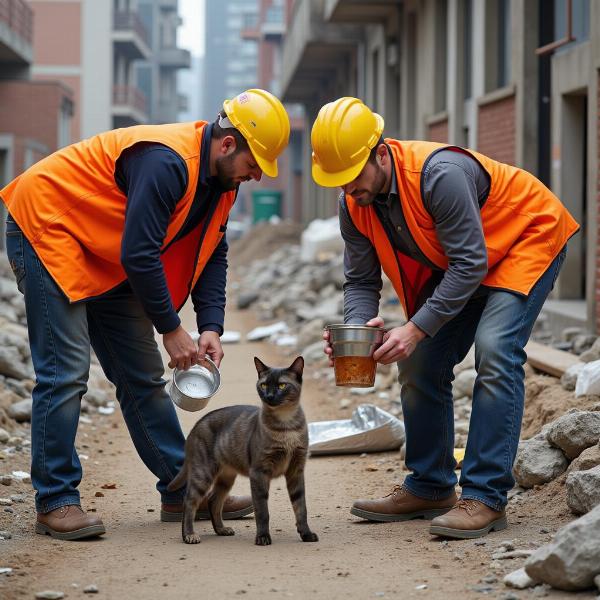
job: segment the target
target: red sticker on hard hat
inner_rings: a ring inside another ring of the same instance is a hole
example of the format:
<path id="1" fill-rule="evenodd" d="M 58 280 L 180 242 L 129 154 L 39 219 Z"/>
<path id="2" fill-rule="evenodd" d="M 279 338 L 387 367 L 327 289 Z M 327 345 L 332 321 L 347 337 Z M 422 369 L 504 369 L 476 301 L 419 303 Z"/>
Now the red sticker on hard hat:
<path id="1" fill-rule="evenodd" d="M 245 93 L 243 93 L 238 96 L 238 100 L 240 104 L 243 104 L 249 101 L 249 98 L 247 94 Z"/>

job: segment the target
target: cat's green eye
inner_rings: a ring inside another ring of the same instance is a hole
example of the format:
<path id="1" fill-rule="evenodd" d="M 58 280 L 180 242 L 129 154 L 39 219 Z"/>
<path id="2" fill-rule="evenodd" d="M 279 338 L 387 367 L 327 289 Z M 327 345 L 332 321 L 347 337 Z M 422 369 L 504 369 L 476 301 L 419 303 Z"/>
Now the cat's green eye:
<path id="1" fill-rule="evenodd" d="M 286 385 L 285 383 L 280 383 L 278 386 L 279 389 L 281 390 L 285 389 Z"/>
<path id="2" fill-rule="evenodd" d="M 261 383 L 260 386 L 260 388 L 264 390 L 264 388 L 265 390 L 267 386 L 266 383 Z"/>

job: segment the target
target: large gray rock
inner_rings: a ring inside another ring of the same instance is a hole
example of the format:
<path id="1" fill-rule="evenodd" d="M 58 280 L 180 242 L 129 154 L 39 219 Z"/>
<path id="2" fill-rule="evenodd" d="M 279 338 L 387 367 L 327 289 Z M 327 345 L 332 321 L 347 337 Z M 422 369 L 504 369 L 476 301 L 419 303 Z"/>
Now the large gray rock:
<path id="1" fill-rule="evenodd" d="M 26 422 L 31 421 L 32 403 L 32 399 L 28 398 L 20 401 L 10 406 L 7 411 L 8 416 L 18 422 Z"/>
<path id="2" fill-rule="evenodd" d="M 583 363 L 587 363 L 595 361 L 600 359 L 600 337 L 594 341 L 591 347 L 580 354 L 580 359 Z"/>
<path id="3" fill-rule="evenodd" d="M 453 383 L 453 398 L 460 398 L 465 396 L 472 397 L 473 395 L 473 389 L 475 380 L 477 376 L 475 369 L 467 369 L 458 373 Z"/>
<path id="4" fill-rule="evenodd" d="M 581 334 L 573 337 L 573 352 L 579 355 L 592 347 L 597 338 L 597 336 L 589 334 Z"/>
<path id="5" fill-rule="evenodd" d="M 592 587 L 596 575 L 600 573 L 600 505 L 590 512 L 559 530 L 550 544 L 541 547 L 525 562 L 525 570 L 531 578 L 548 584 L 555 588 L 571 591 Z"/>
<path id="6" fill-rule="evenodd" d="M 25 379 L 29 377 L 30 371 L 21 361 L 21 355 L 17 347 L 13 346 L 0 347 L 0 374 L 17 379 Z"/>
<path id="7" fill-rule="evenodd" d="M 531 439 L 520 442 L 513 470 L 516 481 L 521 487 L 530 488 L 536 485 L 546 483 L 554 479 L 564 472 L 568 465 L 568 461 L 561 450 L 550 445 L 548 441 L 541 436 L 537 436 Z"/>
<path id="8" fill-rule="evenodd" d="M 600 504 L 600 465 L 591 469 L 582 471 L 576 471 L 569 474 L 566 481 L 567 499 L 567 504 L 572 511 L 577 514 L 584 514 Z M 600 538 L 598 542 L 600 545 Z"/>
<path id="9" fill-rule="evenodd" d="M 560 418 L 553 422 L 548 431 L 547 438 L 550 443 L 555 446 L 562 449 L 566 456 L 570 459 L 576 458 L 585 449 L 597 443 L 600 438 L 600 412 L 578 411 L 563 415 Z"/>
<path id="10" fill-rule="evenodd" d="M 567 470 L 568 473 L 587 470 L 599 465 L 600 465 L 600 441 L 599 443 L 585 450 L 576 458 L 572 461 Z"/>

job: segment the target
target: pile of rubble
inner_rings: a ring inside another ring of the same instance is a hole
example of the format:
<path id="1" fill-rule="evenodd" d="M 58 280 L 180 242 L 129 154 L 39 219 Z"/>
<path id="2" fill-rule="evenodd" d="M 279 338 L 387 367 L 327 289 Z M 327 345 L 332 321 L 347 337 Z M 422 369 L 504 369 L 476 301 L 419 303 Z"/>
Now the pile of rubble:
<path id="1" fill-rule="evenodd" d="M 520 443 L 514 474 L 519 485 L 510 493 L 511 503 L 518 504 L 528 491 L 565 476 L 566 502 L 573 513 L 584 516 L 569 524 L 557 533 L 552 543 L 527 553 L 526 569 L 507 577 L 505 583 L 514 587 L 529 587 L 544 583 L 560 589 L 571 590 L 591 587 L 600 570 L 600 430 L 600 402 L 592 396 L 577 397 L 574 393 L 578 375 L 586 364 L 600 360 L 600 339 L 575 328 L 564 330 L 560 340 L 551 339 L 545 318 L 543 314 L 536 324 L 533 338 L 579 355 L 580 363 L 560 380 L 536 373 L 527 365 L 524 437 L 530 438 Z M 259 319 L 272 324 L 251 331 L 248 339 L 269 339 L 287 355 L 301 353 L 310 365 L 315 378 L 333 381 L 333 375 L 323 351 L 322 333 L 326 324 L 343 322 L 343 248 L 340 240 L 339 247 L 313 252 L 308 261 L 302 243 L 287 243 L 254 261 L 246 255 L 243 266 L 237 270 L 233 287 L 238 309 L 252 308 Z M 395 367 L 379 365 L 374 388 L 343 390 L 333 388 L 340 399 L 337 409 L 345 410 L 365 399 L 380 406 L 395 416 L 401 416 L 400 390 Z M 455 370 L 453 389 L 455 417 L 455 446 L 464 447 L 467 440 L 474 380 L 476 376 L 473 353 L 469 354 Z M 403 316 L 390 283 L 384 279 L 380 313 L 388 327 L 403 323 Z"/>
<path id="2" fill-rule="evenodd" d="M 29 429 L 27 424 L 31 419 L 32 400 L 31 395 L 34 385 L 34 374 L 29 347 L 23 296 L 18 290 L 5 253 L 0 253 L 0 459 L 20 451 L 26 451 L 29 446 Z M 99 412 L 107 414 L 114 410 L 114 388 L 106 379 L 94 356 L 88 383 L 88 391 L 82 400 L 82 412 L 87 413 Z"/>

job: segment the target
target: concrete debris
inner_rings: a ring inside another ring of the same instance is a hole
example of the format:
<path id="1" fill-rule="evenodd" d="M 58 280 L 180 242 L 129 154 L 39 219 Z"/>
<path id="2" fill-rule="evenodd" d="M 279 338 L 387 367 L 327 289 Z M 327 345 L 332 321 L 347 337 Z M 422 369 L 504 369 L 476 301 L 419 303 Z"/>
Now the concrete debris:
<path id="1" fill-rule="evenodd" d="M 503 582 L 504 582 L 506 586 L 511 587 L 518 589 L 524 589 L 534 587 L 538 582 L 531 577 L 527 574 L 524 568 L 521 568 L 508 574 L 503 578 Z"/>
<path id="2" fill-rule="evenodd" d="M 525 564 L 525 570 L 530 577 L 558 589 L 573 591 L 592 587 L 595 578 L 600 572 L 600 512 L 600 506 L 598 506 L 578 519 L 568 524 L 557 532 L 552 542 L 536 550 L 532 556 L 528 558 Z"/>
<path id="3" fill-rule="evenodd" d="M 11 405 L 7 411 L 8 416 L 18 422 L 27 422 L 31 421 L 32 403 L 32 399 L 31 398 L 27 399 L 24 399 Z"/>
<path id="4" fill-rule="evenodd" d="M 545 439 L 536 437 L 529 440 L 520 441 L 516 459 L 513 469 L 513 474 L 518 485 L 524 488 L 530 488 L 536 485 L 547 483 L 562 474 L 567 469 L 568 460 L 560 449 L 554 447 Z"/>
<path id="5" fill-rule="evenodd" d="M 576 471 L 569 474 L 566 480 L 567 498 L 567 504 L 572 511 L 577 514 L 585 514 L 600 504 L 600 465 L 588 470 Z"/>
<path id="6" fill-rule="evenodd" d="M 581 372 L 586 365 L 584 362 L 580 362 L 573 365 L 568 368 L 562 376 L 560 381 L 563 388 L 568 391 L 573 391 L 575 390 L 578 377 Z"/>
<path id="7" fill-rule="evenodd" d="M 575 411 L 566 414 L 554 421 L 548 431 L 547 438 L 552 445 L 562 449 L 568 459 L 573 459 L 580 455 L 583 450 L 596 444 L 600 439 L 600 413 L 589 411 Z"/>
<path id="8" fill-rule="evenodd" d="M 280 321 L 270 325 L 257 327 L 252 330 L 245 336 L 248 341 L 257 341 L 265 339 L 270 337 L 276 334 L 283 333 L 287 333 L 288 329 L 287 325 L 284 321 Z"/>

